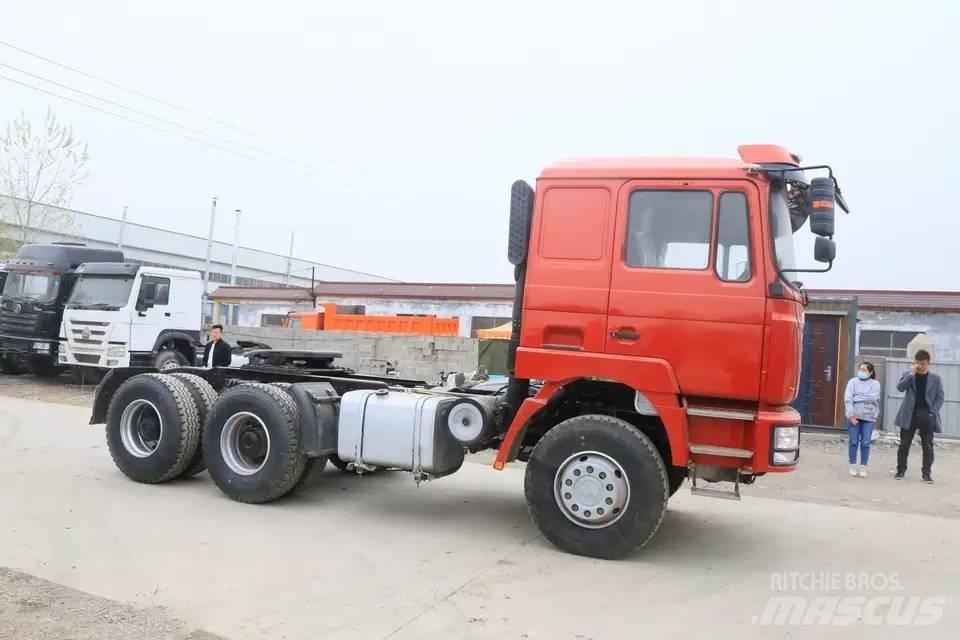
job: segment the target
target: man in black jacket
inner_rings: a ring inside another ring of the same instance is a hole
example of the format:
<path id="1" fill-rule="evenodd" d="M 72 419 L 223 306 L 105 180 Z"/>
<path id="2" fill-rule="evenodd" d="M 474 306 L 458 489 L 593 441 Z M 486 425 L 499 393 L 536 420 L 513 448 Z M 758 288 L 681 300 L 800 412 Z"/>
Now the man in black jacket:
<path id="1" fill-rule="evenodd" d="M 230 346 L 223 338 L 223 327 L 219 323 L 211 327 L 210 340 L 205 346 L 203 360 L 203 366 L 207 368 L 220 367 L 230 367 L 232 360 L 232 350 Z"/>
<path id="2" fill-rule="evenodd" d="M 903 479 L 907 468 L 907 461 L 911 444 L 916 433 L 920 433 L 922 448 L 922 479 L 928 483 L 933 483 L 931 472 L 934 458 L 934 433 L 940 431 L 940 414 L 944 401 L 944 390 L 940 377 L 929 370 L 930 354 L 923 349 L 916 352 L 915 361 L 910 370 L 902 375 L 897 385 L 898 390 L 905 393 L 904 399 L 895 419 L 895 425 L 901 428 L 898 456 L 896 479 Z"/>

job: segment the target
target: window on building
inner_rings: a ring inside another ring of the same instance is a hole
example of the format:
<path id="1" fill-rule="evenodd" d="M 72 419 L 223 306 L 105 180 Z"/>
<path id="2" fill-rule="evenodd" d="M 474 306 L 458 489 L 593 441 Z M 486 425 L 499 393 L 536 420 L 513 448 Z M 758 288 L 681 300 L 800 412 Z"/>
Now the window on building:
<path id="1" fill-rule="evenodd" d="M 486 329 L 491 329 L 502 325 L 513 320 L 509 317 L 492 317 L 474 316 L 471 321 L 471 337 L 476 338 L 479 330 Z"/>
<path id="2" fill-rule="evenodd" d="M 718 237 L 715 270 L 721 280 L 732 282 L 748 282 L 751 277 L 749 231 L 746 196 L 739 192 L 727 192 L 720 195 L 719 206 Z"/>
<path id="3" fill-rule="evenodd" d="M 862 330 L 859 339 L 859 354 L 863 356 L 869 356 L 885 358 L 907 358 L 907 347 L 909 343 L 919 333 L 910 331 Z"/>
<path id="4" fill-rule="evenodd" d="M 626 260 L 628 266 L 644 268 L 689 269 L 707 269 L 710 251 L 713 193 L 705 191 L 637 190 L 630 195 Z"/>
<path id="5" fill-rule="evenodd" d="M 260 327 L 277 327 L 281 326 L 286 314 L 269 314 L 265 313 L 261 315 Z"/>

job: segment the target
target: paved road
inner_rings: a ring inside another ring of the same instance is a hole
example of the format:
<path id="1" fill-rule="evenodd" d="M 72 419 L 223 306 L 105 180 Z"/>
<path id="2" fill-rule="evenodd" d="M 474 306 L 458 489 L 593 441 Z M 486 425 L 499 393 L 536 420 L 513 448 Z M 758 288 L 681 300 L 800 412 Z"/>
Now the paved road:
<path id="1" fill-rule="evenodd" d="M 939 624 L 906 630 L 886 624 L 854 632 L 876 638 L 952 637 L 960 618 L 960 520 L 750 497 L 739 503 L 692 497 L 682 491 L 673 501 L 659 534 L 646 550 L 626 561 L 606 562 L 563 555 L 542 540 L 528 519 L 522 498 L 522 468 L 498 473 L 479 463 L 468 463 L 459 474 L 417 487 L 401 472 L 356 478 L 329 471 L 302 494 L 272 505 L 248 506 L 226 500 L 206 477 L 155 487 L 128 482 L 111 464 L 100 427 L 86 427 L 86 409 L 5 398 L 0 403 L 0 564 L 83 592 L 142 607 L 160 605 L 188 626 L 230 638 L 348 639 L 497 638 L 540 639 L 663 638 L 708 633 L 714 638 L 849 637 L 853 630 L 844 626 L 771 628 L 761 625 L 773 587 L 789 588 L 790 572 L 807 572 L 807 584 L 785 592 L 812 600 L 826 593 L 808 580 L 844 580 L 853 572 L 883 574 L 870 590 L 852 592 L 856 596 L 947 597 L 931 605 L 943 614 Z M 902 590 L 887 591 L 891 576 Z"/>

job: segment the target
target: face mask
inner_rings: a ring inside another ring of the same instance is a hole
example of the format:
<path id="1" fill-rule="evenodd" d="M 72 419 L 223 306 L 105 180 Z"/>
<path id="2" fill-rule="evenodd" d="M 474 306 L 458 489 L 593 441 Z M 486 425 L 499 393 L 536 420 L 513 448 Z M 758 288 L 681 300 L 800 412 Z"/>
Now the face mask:
<path id="1" fill-rule="evenodd" d="M 857 377 L 861 380 L 867 380 L 870 376 L 871 375 L 867 372 L 863 371 L 858 371 L 857 373 Z"/>

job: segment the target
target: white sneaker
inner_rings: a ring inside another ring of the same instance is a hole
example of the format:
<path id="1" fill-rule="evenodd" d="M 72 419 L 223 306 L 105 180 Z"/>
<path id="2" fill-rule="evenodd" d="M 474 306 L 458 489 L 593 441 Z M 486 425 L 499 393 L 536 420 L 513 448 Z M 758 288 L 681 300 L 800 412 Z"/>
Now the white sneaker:
<path id="1" fill-rule="evenodd" d="M 860 465 L 858 476 L 862 478 L 866 478 L 867 477 L 867 473 L 866 466 L 864 465 Z"/>
<path id="2" fill-rule="evenodd" d="M 849 472 L 852 477 L 857 477 L 858 474 L 857 469 L 857 465 L 853 464 L 851 464 L 849 468 Z"/>

